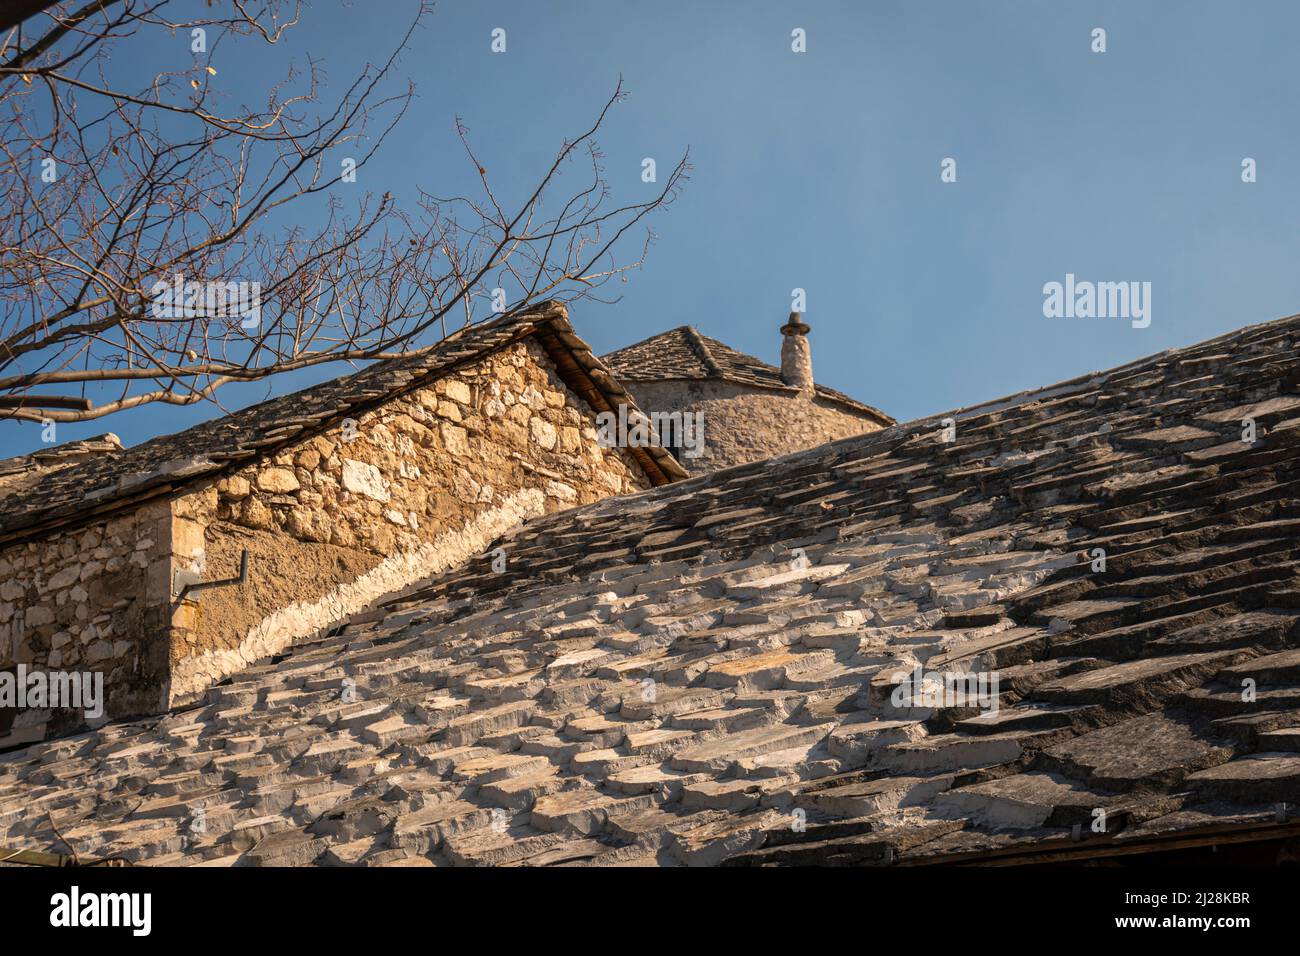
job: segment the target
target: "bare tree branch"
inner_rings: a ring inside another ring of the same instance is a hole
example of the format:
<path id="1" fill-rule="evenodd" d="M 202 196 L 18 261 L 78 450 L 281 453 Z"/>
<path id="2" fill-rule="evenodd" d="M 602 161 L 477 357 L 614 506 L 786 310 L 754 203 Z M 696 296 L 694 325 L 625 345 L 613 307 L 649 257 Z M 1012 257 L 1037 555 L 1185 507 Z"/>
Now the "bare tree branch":
<path id="1" fill-rule="evenodd" d="M 465 324 L 524 308 L 540 298 L 597 298 L 601 285 L 640 267 L 654 236 L 647 230 L 632 261 L 614 258 L 629 232 L 676 197 L 690 170 L 686 155 L 644 201 L 613 205 L 595 137 L 625 93 L 620 82 L 583 132 L 562 142 L 540 180 L 513 206 L 494 188 L 461 120 L 455 126 L 482 195 L 443 198 L 426 191 L 406 210 L 389 194 L 362 193 L 345 209 L 357 177 L 405 114 L 414 90 L 395 78 L 397 59 L 429 12 L 422 0 L 388 59 L 365 68 L 329 106 L 319 104 L 320 64 L 288 68 L 261 108 L 224 109 L 211 53 L 224 43 L 272 46 L 300 19 L 295 0 L 214 0 L 203 19 L 168 17 L 173 0 L 97 0 L 80 4 L 46 4 L 0 40 L 0 418 L 83 422 L 152 403 L 182 405 L 214 400 L 221 387 L 337 361 L 358 362 L 418 354 L 447 333 L 448 315 L 461 315 Z M 132 85 L 109 73 L 108 53 L 185 42 L 198 29 L 206 39 L 187 67 L 156 71 Z M 322 226 L 297 226 L 309 205 Z"/>

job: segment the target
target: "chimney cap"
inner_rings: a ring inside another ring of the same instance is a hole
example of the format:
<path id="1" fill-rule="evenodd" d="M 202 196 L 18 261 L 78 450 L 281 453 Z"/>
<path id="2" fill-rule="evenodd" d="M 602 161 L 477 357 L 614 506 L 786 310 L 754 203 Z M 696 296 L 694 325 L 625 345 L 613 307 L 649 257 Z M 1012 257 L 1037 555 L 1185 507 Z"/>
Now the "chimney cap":
<path id="1" fill-rule="evenodd" d="M 789 336 L 794 335 L 807 335 L 810 330 L 810 325 L 803 321 L 801 313 L 797 312 L 791 312 L 787 321 L 781 328 L 781 332 L 785 335 Z"/>

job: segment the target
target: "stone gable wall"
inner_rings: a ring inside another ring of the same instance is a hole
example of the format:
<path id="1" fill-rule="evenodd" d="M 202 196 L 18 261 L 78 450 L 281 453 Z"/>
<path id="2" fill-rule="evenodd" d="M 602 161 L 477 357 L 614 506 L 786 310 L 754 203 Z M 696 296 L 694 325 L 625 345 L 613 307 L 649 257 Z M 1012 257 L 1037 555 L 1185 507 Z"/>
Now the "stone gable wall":
<path id="1" fill-rule="evenodd" d="M 195 697 L 216 681 L 335 624 L 371 603 L 480 554 L 499 535 L 525 519 L 648 487 L 650 482 L 627 451 L 599 447 L 592 410 L 559 379 L 547 354 L 530 338 L 237 472 L 98 524 L 0 550 L 0 671 L 24 662 L 30 668 L 85 667 L 104 671 L 109 717 L 154 712 Z M 205 590 L 177 603 L 178 583 L 235 577 L 243 549 L 250 553 L 250 572 L 246 583 Z"/>
<path id="2" fill-rule="evenodd" d="M 697 412 L 703 414 L 704 452 L 699 458 L 682 457 L 682 464 L 693 475 L 795 452 L 857 434 L 879 430 L 879 424 L 872 418 L 855 414 L 822 399 L 762 390 L 726 381 L 687 381 L 641 382 L 624 382 L 644 412 Z"/>
<path id="3" fill-rule="evenodd" d="M 192 573 L 207 580 L 234 576 L 243 548 L 250 552 L 250 580 L 244 585 L 202 592 L 179 613 L 171 644 L 171 700 L 181 701 L 254 661 L 276 653 L 292 640 L 334 625 L 379 597 L 401 590 L 482 552 L 494 538 L 523 520 L 650 486 L 636 462 L 624 451 L 598 447 L 592 411 L 558 379 L 545 352 L 531 338 L 330 431 L 179 499 L 176 514 L 177 559 Z"/>
<path id="4" fill-rule="evenodd" d="M 19 665 L 45 671 L 102 672 L 108 713 L 137 713 L 157 710 L 161 702 L 160 690 L 167 668 L 165 644 L 142 640 L 142 634 L 163 634 L 167 626 L 171 552 L 171 522 L 169 502 L 160 499 L 120 516 L 38 540 L 15 544 L 0 550 L 0 671 L 14 673 Z M 78 725 L 82 717 L 45 708 L 28 708 L 17 714 L 8 713 L 16 734 L 35 733 L 38 739 L 45 724 L 57 729 Z"/>

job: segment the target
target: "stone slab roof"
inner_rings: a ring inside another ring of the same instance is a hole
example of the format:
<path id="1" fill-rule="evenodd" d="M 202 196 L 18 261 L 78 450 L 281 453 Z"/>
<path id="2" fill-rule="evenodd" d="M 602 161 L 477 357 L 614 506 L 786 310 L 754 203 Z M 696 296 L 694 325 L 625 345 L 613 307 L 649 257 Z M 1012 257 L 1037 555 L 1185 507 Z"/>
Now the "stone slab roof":
<path id="1" fill-rule="evenodd" d="M 693 326 L 682 326 L 603 356 L 602 360 L 622 380 L 630 382 L 652 382 L 674 380 L 706 380 L 725 381 L 765 390 L 795 394 L 799 390 L 784 383 L 780 370 L 754 357 L 740 352 L 715 339 L 701 335 Z M 871 418 L 884 427 L 896 421 L 878 409 L 860 402 L 839 391 L 817 384 L 815 388 L 817 396 Z"/>
<path id="2" fill-rule="evenodd" d="M 351 374 L 214 419 L 180 432 L 159 437 L 124 450 L 114 435 L 70 445 L 66 456 L 51 452 L 1 462 L 0 540 L 101 516 L 149 496 L 171 493 L 193 481 L 241 467 L 413 389 L 528 336 L 536 337 L 552 358 L 563 381 L 599 412 L 624 404 L 635 409 L 635 401 L 575 332 L 563 304 L 547 301 L 527 311 L 467 327 L 451 335 L 416 357 L 377 362 Z M 686 472 L 667 451 L 654 447 L 630 449 L 654 484 L 685 477 Z M 69 461 L 74 464 L 47 471 L 38 466 Z M 99 454 L 85 455 L 87 445 Z"/>
<path id="3" fill-rule="evenodd" d="M 492 554 L 427 582 L 214 688 L 198 707 L 0 755 L 0 846 L 51 849 L 47 812 L 83 856 L 121 854 L 136 861 L 196 864 L 926 864 L 1080 852 L 1105 855 L 1297 829 L 1300 738 L 1300 316 L 957 412 L 955 441 L 944 441 L 938 416 L 533 520 L 500 539 L 507 564 L 495 573 Z M 922 709 L 895 698 L 900 676 L 918 666 L 932 673 L 999 675 L 998 711 L 937 701 Z M 1243 418 L 1257 425 L 1253 442 L 1243 441 Z"/>
<path id="4" fill-rule="evenodd" d="M 33 487 L 48 473 L 91 458 L 117 455 L 125 451 L 120 439 L 114 433 L 106 433 L 99 436 L 65 443 L 22 456 L 0 460 L 0 494 L 21 493 Z"/>

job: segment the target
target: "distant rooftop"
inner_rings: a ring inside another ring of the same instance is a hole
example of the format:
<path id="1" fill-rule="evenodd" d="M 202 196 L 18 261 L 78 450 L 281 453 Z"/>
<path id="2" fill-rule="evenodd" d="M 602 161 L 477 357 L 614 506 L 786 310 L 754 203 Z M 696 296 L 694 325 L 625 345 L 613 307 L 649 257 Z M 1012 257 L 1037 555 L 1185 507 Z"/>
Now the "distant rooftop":
<path id="1" fill-rule="evenodd" d="M 792 394 L 799 390 L 784 381 L 779 369 L 755 357 L 740 352 L 715 339 L 703 335 L 691 325 L 684 325 L 603 356 L 602 360 L 619 379 L 626 382 L 648 382 L 678 380 L 702 380 L 725 381 L 761 389 Z M 817 397 L 875 419 L 882 426 L 893 425 L 895 420 L 877 408 L 864 404 L 837 390 L 818 384 L 814 389 Z"/>

